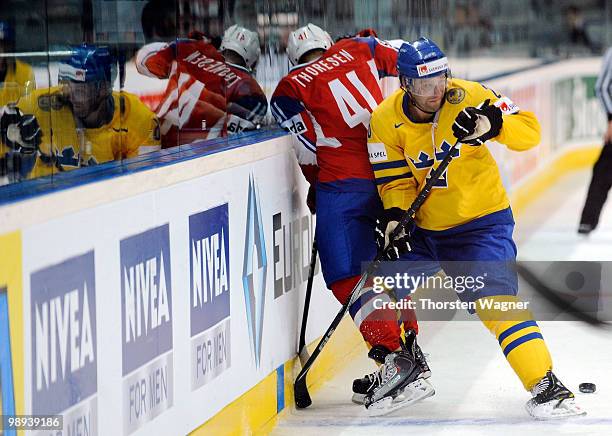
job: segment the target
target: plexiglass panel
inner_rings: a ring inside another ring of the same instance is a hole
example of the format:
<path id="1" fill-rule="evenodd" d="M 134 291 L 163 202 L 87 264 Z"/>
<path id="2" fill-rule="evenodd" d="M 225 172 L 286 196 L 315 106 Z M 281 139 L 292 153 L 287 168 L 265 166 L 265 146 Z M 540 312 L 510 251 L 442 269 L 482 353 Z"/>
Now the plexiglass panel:
<path id="1" fill-rule="evenodd" d="M 381 39 L 413 39 L 424 35 L 436 41 L 453 61 L 469 58 L 541 60 L 552 60 L 565 57 L 599 55 L 612 40 L 612 1 L 584 0 L 580 2 L 540 0 L 375 0 L 130 0 L 6 0 L 0 15 L 0 103 L 1 107 L 0 184 L 6 185 L 44 176 L 51 182 L 60 174 L 94 167 L 101 172 L 114 165 L 157 157 L 161 147 L 179 155 L 185 149 L 217 147 L 228 138 L 258 130 L 276 128 L 268 102 L 279 80 L 288 72 L 287 42 L 290 32 L 310 22 L 324 28 L 334 39 L 372 28 Z M 478 76 L 478 71 L 464 63 L 459 70 L 467 78 Z"/>

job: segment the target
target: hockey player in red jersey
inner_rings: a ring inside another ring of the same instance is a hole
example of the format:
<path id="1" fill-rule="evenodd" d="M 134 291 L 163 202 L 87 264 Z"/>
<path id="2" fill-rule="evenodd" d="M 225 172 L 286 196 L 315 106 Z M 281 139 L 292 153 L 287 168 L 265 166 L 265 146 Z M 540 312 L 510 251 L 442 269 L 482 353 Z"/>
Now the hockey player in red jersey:
<path id="1" fill-rule="evenodd" d="M 315 25 L 310 24 L 290 33 L 287 50 L 292 67 L 288 75 L 280 81 L 271 100 L 271 110 L 280 125 L 294 135 L 299 164 L 310 185 L 308 205 L 317 216 L 316 238 L 325 282 L 340 303 L 346 302 L 361 273 L 361 263 L 371 261 L 377 252 L 373 230 L 382 208 L 368 156 L 367 135 L 371 113 L 383 99 L 380 82 L 384 76 L 397 76 L 397 50 L 375 37 L 344 38 L 334 44 L 329 34 Z M 433 387 L 425 380 L 431 373 L 416 340 L 417 324 L 413 313 L 402 314 L 407 341 L 402 340 L 395 310 L 375 308 L 374 301 L 390 297 L 386 294 L 378 294 L 367 286 L 349 311 L 364 338 L 372 348 L 368 355 L 379 363 L 392 359 L 400 366 L 411 370 L 399 380 L 404 390 L 403 398 L 394 407 L 405 406 L 433 394 Z M 380 371 L 354 381 L 354 401 L 362 402 L 366 395 L 381 385 Z M 370 407 L 370 412 L 381 413 L 381 409 Z"/>
<path id="2" fill-rule="evenodd" d="M 156 112 L 161 121 L 162 144 L 164 148 L 190 143 L 200 139 L 212 139 L 226 134 L 226 127 L 230 134 L 259 128 L 267 112 L 267 100 L 260 86 L 250 74 L 259 57 L 259 42 L 256 33 L 235 25 L 226 30 L 221 47 L 229 62 L 201 33 L 193 32 L 188 39 L 179 39 L 169 44 L 157 42 L 146 45 L 140 49 L 137 55 L 137 69 L 142 74 L 163 79 L 168 77 L 169 83 L 162 100 Z"/>
<path id="3" fill-rule="evenodd" d="M 230 71 L 223 57 L 207 39 L 178 39 L 170 43 L 156 42 L 145 45 L 137 52 L 136 67 L 141 74 L 162 79 L 169 79 L 162 101 L 155 111 L 159 119 L 162 138 L 162 149 L 179 145 L 188 144 L 201 139 L 210 139 L 226 135 L 226 83 L 239 80 L 238 76 Z"/>
<path id="4" fill-rule="evenodd" d="M 225 31 L 220 47 L 221 52 L 229 68 L 239 79 L 228 82 L 227 93 L 227 109 L 228 115 L 227 128 L 229 135 L 248 130 L 259 129 L 265 118 L 268 107 L 267 99 L 262 89 L 253 76 L 254 71 L 260 55 L 259 39 L 257 33 L 237 25 L 233 25 Z"/>

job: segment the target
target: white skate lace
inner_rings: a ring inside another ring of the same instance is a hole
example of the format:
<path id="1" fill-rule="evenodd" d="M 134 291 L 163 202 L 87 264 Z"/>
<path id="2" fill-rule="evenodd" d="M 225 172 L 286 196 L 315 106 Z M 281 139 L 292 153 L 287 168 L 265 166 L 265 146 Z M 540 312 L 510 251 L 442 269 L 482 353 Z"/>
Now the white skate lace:
<path id="1" fill-rule="evenodd" d="M 548 377 L 544 377 L 536 386 L 533 387 L 532 392 L 532 396 L 536 396 L 544 392 L 550 385 L 550 381 Z"/>
<path id="2" fill-rule="evenodd" d="M 392 359 L 390 359 L 389 362 L 384 362 L 386 363 L 382 365 L 377 372 L 373 374 L 376 378 L 379 384 L 378 389 L 383 385 L 388 382 L 391 377 L 395 374 L 391 369 L 395 369 L 395 366 Z"/>
<path id="3" fill-rule="evenodd" d="M 366 378 L 370 384 L 367 390 L 369 391 L 374 385 L 375 387 L 376 382 L 378 379 L 378 375 L 379 371 L 378 370 L 374 372 L 369 374 L 366 374 Z"/>

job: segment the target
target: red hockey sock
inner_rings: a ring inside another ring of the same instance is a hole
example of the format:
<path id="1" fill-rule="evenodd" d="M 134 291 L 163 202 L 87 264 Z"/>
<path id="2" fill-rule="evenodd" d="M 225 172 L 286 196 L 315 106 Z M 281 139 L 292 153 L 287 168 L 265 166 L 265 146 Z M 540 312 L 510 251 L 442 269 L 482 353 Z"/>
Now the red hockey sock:
<path id="1" fill-rule="evenodd" d="M 385 303 L 391 301 L 387 293 L 375 293 L 368 284 L 362 290 L 359 297 L 349 309 L 350 314 L 365 340 L 372 346 L 381 345 L 392 351 L 399 348 L 400 329 L 397 320 L 397 314 L 395 310 L 386 308 Z M 335 282 L 331 286 L 334 295 L 341 304 L 345 303 L 349 297 L 352 290 L 360 278 L 358 275 Z"/>

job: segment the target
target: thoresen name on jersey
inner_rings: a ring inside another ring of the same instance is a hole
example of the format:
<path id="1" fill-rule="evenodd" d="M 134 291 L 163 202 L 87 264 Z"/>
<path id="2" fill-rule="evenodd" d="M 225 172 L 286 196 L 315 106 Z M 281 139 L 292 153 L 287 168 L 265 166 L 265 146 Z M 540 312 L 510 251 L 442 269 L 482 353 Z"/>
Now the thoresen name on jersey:
<path id="1" fill-rule="evenodd" d="M 307 88 L 306 84 L 312 81 L 317 76 L 322 73 L 333 70 L 334 68 L 351 61 L 355 59 L 348 51 L 343 49 L 333 55 L 323 58 L 304 67 L 302 67 L 299 73 L 291 77 L 291 79 L 297 82 L 302 87 Z"/>

